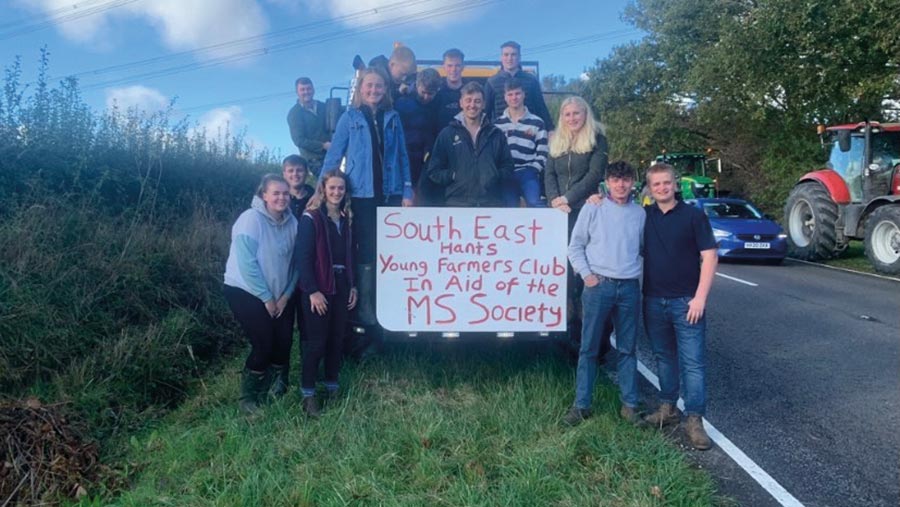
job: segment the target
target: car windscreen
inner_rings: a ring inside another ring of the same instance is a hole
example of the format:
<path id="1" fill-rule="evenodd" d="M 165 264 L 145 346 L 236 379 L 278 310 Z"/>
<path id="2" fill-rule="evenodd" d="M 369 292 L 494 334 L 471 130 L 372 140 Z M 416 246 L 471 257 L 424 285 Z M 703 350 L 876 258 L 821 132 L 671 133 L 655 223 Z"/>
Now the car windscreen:
<path id="1" fill-rule="evenodd" d="M 711 203 L 703 203 L 703 209 L 707 216 L 711 218 L 724 218 L 747 219 L 759 219 L 763 216 L 750 205 L 742 203 L 728 203 L 715 202 Z"/>

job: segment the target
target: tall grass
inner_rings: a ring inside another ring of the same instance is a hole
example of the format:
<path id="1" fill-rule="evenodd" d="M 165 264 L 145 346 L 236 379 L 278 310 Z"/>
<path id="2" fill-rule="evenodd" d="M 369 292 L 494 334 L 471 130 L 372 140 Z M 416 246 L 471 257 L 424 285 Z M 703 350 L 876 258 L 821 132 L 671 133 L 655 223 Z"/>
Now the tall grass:
<path id="1" fill-rule="evenodd" d="M 48 54 L 42 50 L 37 81 L 31 88 L 22 84 L 22 67 L 19 59 L 6 68 L 0 102 L 0 392 L 20 396 L 30 392 L 48 400 L 68 402 L 75 414 L 87 420 L 95 435 L 101 437 L 140 425 L 147 414 L 168 408 L 182 398 L 186 384 L 239 341 L 219 293 L 231 222 L 248 204 L 260 174 L 274 169 L 269 152 L 252 153 L 239 135 L 223 134 L 212 139 L 185 121 L 172 121 L 170 110 L 149 114 L 132 109 L 95 112 L 81 99 L 76 81 L 69 79 L 52 86 L 47 82 Z"/>

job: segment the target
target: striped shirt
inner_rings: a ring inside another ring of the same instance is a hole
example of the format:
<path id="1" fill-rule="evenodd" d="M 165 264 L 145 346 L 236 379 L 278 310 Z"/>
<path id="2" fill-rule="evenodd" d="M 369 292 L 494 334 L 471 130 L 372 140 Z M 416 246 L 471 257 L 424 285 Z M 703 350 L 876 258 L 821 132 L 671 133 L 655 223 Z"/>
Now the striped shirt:
<path id="1" fill-rule="evenodd" d="M 543 119 L 529 112 L 526 107 L 526 113 L 518 122 L 514 122 L 509 116 L 508 109 L 495 121 L 495 125 L 505 134 L 511 153 L 516 171 L 529 167 L 541 172 L 545 165 L 548 153 L 548 136 Z"/>

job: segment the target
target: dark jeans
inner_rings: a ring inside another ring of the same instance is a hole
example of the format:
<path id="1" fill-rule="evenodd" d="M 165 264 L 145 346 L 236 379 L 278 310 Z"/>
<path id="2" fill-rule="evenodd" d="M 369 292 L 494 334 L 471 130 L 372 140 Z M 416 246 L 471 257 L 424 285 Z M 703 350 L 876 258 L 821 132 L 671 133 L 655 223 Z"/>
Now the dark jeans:
<path id="1" fill-rule="evenodd" d="M 546 203 L 541 200 L 541 174 L 534 168 L 526 167 L 515 171 L 510 179 L 504 180 L 503 195 L 505 206 L 510 207 L 519 207 L 519 200 L 520 196 L 524 197 L 527 207 L 546 207 Z"/>
<path id="2" fill-rule="evenodd" d="M 251 345 L 251 351 L 245 363 L 247 369 L 259 372 L 264 371 L 271 365 L 286 365 L 289 361 L 293 338 L 293 327 L 295 306 L 289 303 L 281 315 L 277 318 L 272 318 L 266 309 L 264 303 L 256 297 L 240 288 L 224 285 L 224 296 L 236 319 L 244 331 Z"/>
<path id="3" fill-rule="evenodd" d="M 351 224 L 353 239 L 356 247 L 355 258 L 355 264 L 375 264 L 377 249 L 376 241 L 377 235 L 377 206 L 399 206 L 402 202 L 402 195 L 393 195 L 388 197 L 380 204 L 376 198 L 352 198 L 351 203 L 352 220 Z"/>
<path id="4" fill-rule="evenodd" d="M 301 297 L 305 332 L 301 340 L 303 353 L 301 375 L 301 389 L 314 389 L 318 374 L 319 364 L 324 357 L 325 369 L 324 381 L 337 383 L 342 361 L 343 341 L 348 328 L 350 283 L 345 271 L 335 272 L 336 294 L 326 295 L 327 309 L 325 315 L 320 315 L 312 311 L 310 304 L 310 295 L 304 292 Z"/>

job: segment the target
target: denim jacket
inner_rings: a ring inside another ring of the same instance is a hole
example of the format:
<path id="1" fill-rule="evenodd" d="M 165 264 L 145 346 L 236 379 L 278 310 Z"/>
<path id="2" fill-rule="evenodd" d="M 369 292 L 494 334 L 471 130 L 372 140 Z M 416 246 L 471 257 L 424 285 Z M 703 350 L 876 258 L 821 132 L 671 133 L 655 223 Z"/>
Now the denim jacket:
<path id="1" fill-rule="evenodd" d="M 359 109 L 351 107 L 340 117 L 332 138 L 332 143 L 323 162 L 323 172 L 340 166 L 342 157 L 347 157 L 344 170 L 349 183 L 349 192 L 352 197 L 369 198 L 374 197 L 372 160 L 373 154 L 371 137 L 368 125 L 363 114 Z M 393 110 L 387 110 L 384 117 L 384 164 L 383 192 L 385 196 L 402 195 L 404 199 L 412 199 L 412 190 L 409 160 L 406 148 L 405 138 L 398 113 Z"/>

